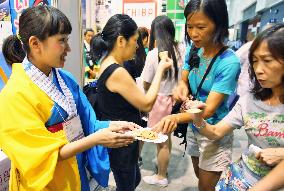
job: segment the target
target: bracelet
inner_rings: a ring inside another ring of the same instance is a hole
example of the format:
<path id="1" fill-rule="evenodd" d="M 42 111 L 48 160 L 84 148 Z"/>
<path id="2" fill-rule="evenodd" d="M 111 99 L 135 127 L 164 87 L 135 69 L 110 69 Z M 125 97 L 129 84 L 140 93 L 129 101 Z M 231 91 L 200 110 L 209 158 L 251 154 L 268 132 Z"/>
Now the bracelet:
<path id="1" fill-rule="evenodd" d="M 203 118 L 201 124 L 197 125 L 194 120 L 193 124 L 197 129 L 204 129 L 206 126 L 206 122 Z"/>

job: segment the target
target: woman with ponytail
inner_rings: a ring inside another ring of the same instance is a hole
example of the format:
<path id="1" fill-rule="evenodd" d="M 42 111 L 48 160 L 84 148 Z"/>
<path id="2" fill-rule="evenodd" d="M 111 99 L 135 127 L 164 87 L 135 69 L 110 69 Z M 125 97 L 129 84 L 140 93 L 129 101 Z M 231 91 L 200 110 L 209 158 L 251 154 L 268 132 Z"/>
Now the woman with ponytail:
<path id="1" fill-rule="evenodd" d="M 91 42 L 91 51 L 94 63 L 100 60 L 101 64 L 97 86 L 98 90 L 97 96 L 98 100 L 97 105 L 97 111 L 99 119 L 104 120 L 124 120 L 133 122 L 142 126 L 140 111 L 149 112 L 152 108 L 156 98 L 164 71 L 172 66 L 172 60 L 168 58 L 160 62 L 159 66 L 152 83 L 146 95 L 140 90 L 131 76 L 123 66 L 124 62 L 133 58 L 135 55 L 137 47 L 138 32 L 136 23 L 127 15 L 118 14 L 111 17 L 106 24 L 101 33 L 95 36 Z M 110 158 L 110 164 L 116 183 L 117 191 L 134 191 L 141 179 L 141 175 L 138 165 L 139 145 L 138 140 L 127 146 L 115 149 L 111 149 L 109 152 Z"/>
<path id="2" fill-rule="evenodd" d="M 98 121 L 92 108 L 71 74 L 61 69 L 65 63 L 65 58 L 70 50 L 68 41 L 72 28 L 68 18 L 58 9 L 48 6 L 38 6 L 24 10 L 19 19 L 19 36 L 9 36 L 3 43 L 3 52 L 6 60 L 12 67 L 12 75 L 0 94 L 0 147 L 11 161 L 9 191 L 22 190 L 37 191 L 41 190 L 50 191 L 90 191 L 89 180 L 87 176 L 86 167 L 91 175 L 101 186 L 108 186 L 109 164 L 107 149 L 102 146 L 113 147 L 120 147 L 133 143 L 133 137 L 122 133 L 126 130 L 133 129 L 136 124 L 125 122 Z"/>

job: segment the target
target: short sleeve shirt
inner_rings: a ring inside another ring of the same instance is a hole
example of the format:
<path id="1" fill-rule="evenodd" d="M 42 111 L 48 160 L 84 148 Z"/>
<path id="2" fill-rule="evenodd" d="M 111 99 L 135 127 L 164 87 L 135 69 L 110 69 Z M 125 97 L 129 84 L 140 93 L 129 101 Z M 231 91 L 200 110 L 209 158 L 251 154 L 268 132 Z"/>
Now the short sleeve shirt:
<path id="1" fill-rule="evenodd" d="M 277 106 L 270 106 L 263 102 L 264 101 L 257 100 L 250 94 L 241 97 L 232 110 L 224 119 L 225 122 L 234 128 L 239 128 L 244 127 L 249 139 L 249 144 L 253 144 L 257 146 L 262 148 L 277 147 L 284 147 L 284 104 Z"/>
<path id="2" fill-rule="evenodd" d="M 159 94 L 166 95 L 166 96 L 171 95 L 172 95 L 172 91 L 173 89 L 176 85 L 178 81 L 181 77 L 181 73 L 183 62 L 184 54 L 183 52 L 184 48 L 182 44 L 179 44 L 178 48 L 179 50 L 179 54 L 176 54 L 177 61 L 178 65 L 178 80 L 175 80 L 173 76 L 173 78 L 170 78 L 162 79 L 159 91 Z M 156 48 L 152 49 L 154 50 L 149 51 L 147 56 L 146 59 L 144 68 L 141 75 L 144 82 L 152 83 L 154 77 L 158 67 L 159 62 L 158 53 L 158 49 Z M 174 70 L 172 67 L 172 71 L 174 71 Z"/>
<path id="3" fill-rule="evenodd" d="M 234 93 L 237 83 L 238 78 L 240 71 L 240 63 L 239 59 L 235 54 L 233 50 L 227 48 L 221 55 L 217 57 L 200 90 L 196 98 L 197 99 L 203 102 L 206 102 L 208 96 L 211 91 L 223 94 L 228 95 Z M 203 49 L 198 50 L 198 55 L 200 58 L 200 63 L 198 68 L 193 68 L 190 72 L 188 78 L 192 94 L 195 95 L 198 87 L 209 65 L 211 60 L 208 60 L 203 57 Z M 228 96 L 227 96 L 218 108 L 215 113 L 211 118 L 207 119 L 207 122 L 211 124 L 215 124 L 228 114 L 229 110 L 227 104 L 227 100 Z M 183 70 L 189 70 L 189 66 L 188 61 L 183 64 Z M 188 60 L 189 51 L 185 51 L 187 52 L 187 56 L 185 56 L 185 60 Z M 190 46 L 186 49 L 190 49 Z"/>
<path id="4" fill-rule="evenodd" d="M 230 112 L 224 119 L 225 123 L 229 125 L 234 129 L 244 127 L 246 132 L 248 136 L 248 145 L 252 144 L 259 147 L 263 149 L 267 148 L 284 147 L 284 104 L 276 106 L 272 106 L 268 105 L 262 101 L 256 99 L 250 94 L 241 97 L 234 107 Z M 270 168 L 262 164 L 257 160 L 253 157 L 252 157 L 245 152 L 242 155 L 242 159 L 250 170 L 259 175 L 262 176 L 266 175 L 269 172 Z"/>

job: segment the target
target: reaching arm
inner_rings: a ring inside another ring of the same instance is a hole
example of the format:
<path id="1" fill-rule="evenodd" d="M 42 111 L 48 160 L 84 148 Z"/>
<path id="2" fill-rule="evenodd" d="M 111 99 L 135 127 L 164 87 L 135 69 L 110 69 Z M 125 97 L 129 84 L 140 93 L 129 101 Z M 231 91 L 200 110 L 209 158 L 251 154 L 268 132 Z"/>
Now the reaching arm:
<path id="1" fill-rule="evenodd" d="M 205 119 L 212 117 L 220 105 L 223 101 L 225 97 L 225 95 L 220 93 L 212 92 L 210 92 L 208 97 L 206 101 L 206 107 L 205 109 L 202 117 Z M 179 123 L 188 123 L 192 121 L 192 115 L 188 113 L 181 113 L 172 115 L 178 119 L 176 121 Z"/>
<path id="2" fill-rule="evenodd" d="M 123 124 L 119 124 L 121 125 L 115 124 L 111 125 L 109 128 L 100 129 L 100 130 L 81 139 L 64 145 L 60 148 L 58 156 L 58 160 L 64 160 L 74 156 L 77 154 L 87 150 L 97 145 L 104 145 L 102 146 L 113 148 L 125 146 L 133 142 L 133 137 L 129 135 L 127 135 L 120 133 L 120 132 L 132 129 L 134 128 L 135 124 L 131 123 L 127 123 Z"/>
<path id="3" fill-rule="evenodd" d="M 185 112 L 186 113 L 181 113 L 170 115 L 165 117 L 155 126 L 155 130 L 160 131 L 164 133 L 169 133 L 175 130 L 176 126 L 177 128 L 176 124 L 181 123 L 187 123 L 192 122 L 193 118 L 193 115 L 189 113 Z M 202 117 L 206 119 L 212 117 L 220 105 L 223 101 L 226 95 L 214 92 L 210 92 L 206 102 L 207 107 L 205 109 L 202 115 Z"/>
<path id="4" fill-rule="evenodd" d="M 149 88 L 146 94 L 146 95 L 138 88 L 135 82 L 124 68 L 119 68 L 113 72 L 113 73 L 109 78 L 106 83 L 107 88 L 111 91 L 119 94 L 123 97 L 131 104 L 138 109 L 145 112 L 149 112 L 152 108 L 156 99 L 159 89 L 163 74 L 166 69 L 172 66 L 172 60 L 168 59 L 165 61 L 161 61 L 155 75 L 150 87 Z"/>
<path id="5" fill-rule="evenodd" d="M 146 93 L 148 91 L 151 85 L 152 84 L 144 81 L 143 83 L 143 87 Z"/>
<path id="6" fill-rule="evenodd" d="M 224 122 L 225 121 L 220 121 L 219 123 L 215 125 L 211 125 L 207 123 L 202 119 L 203 120 L 198 120 L 194 121 L 194 124 L 197 128 L 202 126 L 202 128 L 198 130 L 201 134 L 212 140 L 217 140 L 222 138 L 227 134 L 231 133 L 233 130 L 233 128 L 229 125 Z"/>

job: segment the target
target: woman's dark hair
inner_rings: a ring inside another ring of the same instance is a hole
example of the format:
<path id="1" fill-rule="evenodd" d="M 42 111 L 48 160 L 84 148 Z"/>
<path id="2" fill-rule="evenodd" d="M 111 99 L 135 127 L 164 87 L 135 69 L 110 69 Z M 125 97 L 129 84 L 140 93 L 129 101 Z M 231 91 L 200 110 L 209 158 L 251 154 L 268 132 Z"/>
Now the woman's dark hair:
<path id="1" fill-rule="evenodd" d="M 107 22 L 101 33 L 99 33 L 92 38 L 91 43 L 91 52 L 92 60 L 95 64 L 96 63 L 100 60 L 105 52 L 109 53 L 110 52 L 111 52 L 114 46 L 116 41 L 119 36 L 122 36 L 127 40 L 136 33 L 137 29 L 137 26 L 135 22 L 132 18 L 127 15 L 123 14 L 117 14 L 113 16 L 112 16 Z"/>
<path id="2" fill-rule="evenodd" d="M 172 58 L 174 67 L 174 75 L 176 81 L 178 78 L 178 65 L 176 56 L 176 52 L 180 58 L 180 54 L 178 48 L 178 44 L 175 40 L 175 28 L 173 22 L 166 16 L 158 16 L 152 21 L 151 28 L 150 37 L 149 48 L 150 52 L 154 47 L 155 43 L 156 40 L 157 49 L 158 47 L 158 52 L 167 51 L 168 51 L 169 57 Z M 172 76 L 172 71 L 170 70 L 168 75 Z"/>
<path id="3" fill-rule="evenodd" d="M 274 58 L 283 64 L 284 64 L 284 23 L 280 23 L 282 24 L 277 24 L 259 33 L 253 42 L 250 48 L 249 55 L 250 66 L 249 69 L 250 78 L 252 81 L 253 85 L 252 90 L 251 90 L 255 98 L 261 100 L 265 100 L 271 97 L 272 95 L 272 90 L 267 88 L 262 88 L 257 79 L 256 76 L 255 72 L 253 68 L 253 59 L 254 53 L 261 43 L 265 41 L 267 42 L 268 48 L 269 51 Z M 284 84 L 284 75 L 282 78 L 282 84 Z"/>
<path id="4" fill-rule="evenodd" d="M 215 25 L 215 29 L 214 36 L 213 40 L 215 44 L 222 44 L 228 36 L 229 34 L 228 27 L 229 29 L 229 23 L 227 7 L 225 0 L 193 0 L 189 1 L 185 8 L 184 13 L 186 20 L 188 16 L 195 13 L 195 12 L 202 11 L 208 18 L 212 20 Z M 190 38 L 186 31 L 185 36 L 189 43 Z"/>
<path id="5" fill-rule="evenodd" d="M 40 6 L 31 7 L 24 10 L 20 17 L 19 22 L 19 36 L 13 35 L 10 36 L 4 41 L 2 49 L 5 59 L 8 64 L 18 63 L 22 62 L 26 55 L 30 53 L 29 40 L 31 36 L 35 36 L 42 41 L 46 39 L 51 36 L 58 34 L 70 34 L 72 30 L 71 24 L 67 17 L 58 9 L 50 6 L 42 5 L 38 5 Z"/>
<path id="6" fill-rule="evenodd" d="M 88 32 L 93 32 L 94 34 L 94 30 L 91 28 L 87 28 L 86 30 L 85 28 L 84 35 L 85 37 Z"/>
<path id="7" fill-rule="evenodd" d="M 142 37 L 140 31 L 138 31 L 139 35 L 139 36 L 137 40 L 138 48 L 136 49 L 136 53 L 134 59 L 124 62 L 124 66 L 125 68 L 132 77 L 134 79 L 140 76 L 143 70 L 145 63 L 146 57 L 146 53 L 143 44 Z"/>
<path id="8" fill-rule="evenodd" d="M 136 49 L 136 53 L 134 59 L 130 60 L 127 61 L 123 63 L 124 67 L 132 77 L 134 79 L 140 76 L 143 70 L 145 63 L 146 57 L 146 53 L 143 44 L 142 38 L 140 33 L 138 30 L 139 36 L 137 40 L 138 48 Z"/>
<path id="9" fill-rule="evenodd" d="M 142 39 L 143 39 L 141 34 L 139 31 L 139 36 L 137 40 L 138 48 L 136 49 L 135 60 L 135 64 L 137 69 L 137 73 L 140 74 L 137 76 L 140 76 L 143 70 L 145 63 L 146 57 L 146 53 L 144 48 Z"/>
<path id="10" fill-rule="evenodd" d="M 139 27 L 138 30 L 141 36 L 142 40 L 144 40 L 144 39 L 149 37 L 149 33 L 147 28 L 145 27 Z"/>

